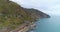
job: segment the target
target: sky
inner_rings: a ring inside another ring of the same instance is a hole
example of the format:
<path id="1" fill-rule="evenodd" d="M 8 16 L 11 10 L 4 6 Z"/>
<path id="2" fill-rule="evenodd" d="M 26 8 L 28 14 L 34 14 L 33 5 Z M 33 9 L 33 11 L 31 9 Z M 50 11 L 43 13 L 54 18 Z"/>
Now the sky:
<path id="1" fill-rule="evenodd" d="M 45 13 L 50 14 L 56 15 L 60 15 L 60 0 L 9 0 L 15 2 L 25 8 L 34 8 L 39 10 Z"/>

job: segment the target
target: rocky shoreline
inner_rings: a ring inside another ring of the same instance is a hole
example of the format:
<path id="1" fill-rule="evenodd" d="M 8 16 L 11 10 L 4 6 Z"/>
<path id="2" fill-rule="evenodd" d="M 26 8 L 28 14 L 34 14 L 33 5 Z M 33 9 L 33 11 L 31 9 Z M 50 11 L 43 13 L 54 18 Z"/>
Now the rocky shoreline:
<path id="1" fill-rule="evenodd" d="M 24 24 L 16 29 L 9 32 L 27 32 L 34 29 L 36 26 L 37 25 L 33 22 L 29 24 Z"/>

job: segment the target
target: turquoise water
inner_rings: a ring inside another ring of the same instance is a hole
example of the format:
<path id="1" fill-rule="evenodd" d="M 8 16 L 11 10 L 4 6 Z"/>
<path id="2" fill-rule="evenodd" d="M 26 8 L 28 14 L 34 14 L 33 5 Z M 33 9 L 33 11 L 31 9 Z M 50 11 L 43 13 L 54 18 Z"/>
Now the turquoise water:
<path id="1" fill-rule="evenodd" d="M 33 31 L 36 32 L 60 32 L 60 16 L 55 15 L 51 15 L 51 18 L 41 19 L 37 22 L 37 26 L 35 30 Z"/>

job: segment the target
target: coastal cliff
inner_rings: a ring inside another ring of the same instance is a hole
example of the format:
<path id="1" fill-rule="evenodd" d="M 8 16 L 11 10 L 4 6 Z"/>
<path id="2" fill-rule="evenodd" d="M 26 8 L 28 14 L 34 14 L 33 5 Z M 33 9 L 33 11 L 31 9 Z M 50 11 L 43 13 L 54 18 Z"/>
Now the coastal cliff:
<path id="1" fill-rule="evenodd" d="M 25 23 L 26 23 L 30 22 L 28 23 L 33 22 L 37 19 L 42 18 L 49 18 L 50 16 L 42 12 L 35 9 L 27 9 L 22 7 L 16 3 L 13 2 L 8 0 L 0 0 L 0 32 L 6 32 L 4 31 L 8 32 L 6 31 L 10 32 L 10 31 L 15 29 L 19 27 L 21 27 L 19 26 Z"/>
<path id="2" fill-rule="evenodd" d="M 25 11 L 31 15 L 36 15 L 38 18 L 50 18 L 50 16 L 45 13 L 42 12 L 38 10 L 33 8 L 29 9 L 26 8 Z M 31 16 L 31 17 L 32 17 L 33 16 Z"/>

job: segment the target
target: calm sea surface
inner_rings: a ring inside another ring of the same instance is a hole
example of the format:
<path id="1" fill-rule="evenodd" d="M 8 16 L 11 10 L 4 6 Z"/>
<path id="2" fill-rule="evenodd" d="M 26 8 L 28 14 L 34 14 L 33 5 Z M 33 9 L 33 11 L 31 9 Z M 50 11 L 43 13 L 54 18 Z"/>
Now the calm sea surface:
<path id="1" fill-rule="evenodd" d="M 60 32 L 60 16 L 55 15 L 51 15 L 51 18 L 41 19 L 37 22 L 37 26 L 35 30 L 33 31 L 36 32 Z"/>

